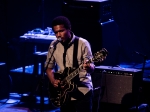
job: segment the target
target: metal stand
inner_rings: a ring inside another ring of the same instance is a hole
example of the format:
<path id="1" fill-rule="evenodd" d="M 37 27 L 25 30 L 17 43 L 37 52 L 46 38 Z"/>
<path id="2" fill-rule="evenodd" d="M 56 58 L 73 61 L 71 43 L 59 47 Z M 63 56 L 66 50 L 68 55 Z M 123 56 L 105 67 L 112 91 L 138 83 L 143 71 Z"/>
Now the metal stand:
<path id="1" fill-rule="evenodd" d="M 104 88 L 102 82 L 104 81 L 102 81 L 104 77 L 104 76 L 106 73 L 105 69 L 103 72 L 102 70 L 102 75 L 100 85 L 101 86 L 99 91 L 98 104 L 96 112 L 99 112 L 100 106 L 100 102 L 103 96 L 103 94 Z"/>
<path id="2" fill-rule="evenodd" d="M 146 62 L 147 58 L 147 55 L 143 54 L 139 52 L 135 51 L 135 53 L 142 56 L 144 60 L 143 60 L 142 73 L 142 78 L 143 78 L 145 67 Z M 138 112 L 138 106 L 140 94 L 138 93 L 137 99 L 136 103 L 137 101 L 136 106 L 136 112 Z M 139 93 L 140 91 L 141 87 L 140 89 L 139 87 Z"/>
<path id="3" fill-rule="evenodd" d="M 46 66 L 44 70 L 43 71 L 41 78 L 40 83 L 38 86 L 40 86 L 40 112 L 44 112 L 44 91 L 43 93 L 44 89 L 44 83 L 45 77 L 44 77 L 47 69 L 48 67 L 48 65 L 52 57 L 55 50 L 55 47 L 53 47 L 53 52 L 51 53 L 51 57 L 49 59 L 49 61 L 48 61 Z M 39 87 L 36 88 L 38 89 Z"/>

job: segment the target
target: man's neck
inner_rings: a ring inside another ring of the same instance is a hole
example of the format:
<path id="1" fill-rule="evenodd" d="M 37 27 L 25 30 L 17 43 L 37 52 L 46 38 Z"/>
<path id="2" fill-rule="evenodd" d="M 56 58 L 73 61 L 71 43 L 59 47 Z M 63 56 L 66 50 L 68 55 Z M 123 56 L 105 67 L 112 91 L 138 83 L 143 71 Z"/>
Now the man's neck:
<path id="1" fill-rule="evenodd" d="M 73 38 L 73 34 L 74 33 L 70 32 L 70 38 L 69 36 L 65 42 L 63 42 L 63 45 L 68 45 L 72 39 Z"/>

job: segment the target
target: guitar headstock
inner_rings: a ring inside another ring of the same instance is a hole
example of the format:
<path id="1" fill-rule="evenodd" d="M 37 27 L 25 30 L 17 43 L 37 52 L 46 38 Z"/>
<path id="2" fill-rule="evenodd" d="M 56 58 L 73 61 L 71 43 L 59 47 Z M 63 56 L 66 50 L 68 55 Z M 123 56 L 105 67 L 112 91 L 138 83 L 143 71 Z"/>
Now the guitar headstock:
<path id="1" fill-rule="evenodd" d="M 108 51 L 104 48 L 102 48 L 102 49 L 94 54 L 93 61 L 95 62 L 99 62 L 100 61 L 101 62 L 106 59 L 107 55 L 108 55 Z"/>

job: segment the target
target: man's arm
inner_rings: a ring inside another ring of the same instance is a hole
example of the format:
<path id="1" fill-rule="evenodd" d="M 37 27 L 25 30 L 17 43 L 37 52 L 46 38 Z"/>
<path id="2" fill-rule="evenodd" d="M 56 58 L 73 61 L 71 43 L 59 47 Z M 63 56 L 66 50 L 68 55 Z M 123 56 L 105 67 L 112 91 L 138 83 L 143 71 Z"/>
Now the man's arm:
<path id="1" fill-rule="evenodd" d="M 92 62 L 93 63 L 88 62 L 91 60 L 88 60 L 93 58 L 93 57 L 91 49 L 90 43 L 86 40 L 83 45 L 83 50 L 84 48 L 83 53 L 84 51 L 83 57 L 84 59 L 83 64 L 83 68 L 85 71 L 86 69 L 88 73 L 92 73 L 94 71 L 95 67 L 94 63 Z"/>
<path id="2" fill-rule="evenodd" d="M 59 80 L 55 79 L 54 74 L 54 70 L 50 68 L 47 68 L 46 72 L 49 80 L 54 87 L 58 87 L 58 84 L 61 82 Z"/>
<path id="3" fill-rule="evenodd" d="M 95 65 L 93 63 L 89 63 L 85 61 L 83 64 L 83 69 L 87 71 L 88 73 L 92 73 L 95 69 Z M 87 61 L 88 61 L 88 60 L 87 59 Z"/>

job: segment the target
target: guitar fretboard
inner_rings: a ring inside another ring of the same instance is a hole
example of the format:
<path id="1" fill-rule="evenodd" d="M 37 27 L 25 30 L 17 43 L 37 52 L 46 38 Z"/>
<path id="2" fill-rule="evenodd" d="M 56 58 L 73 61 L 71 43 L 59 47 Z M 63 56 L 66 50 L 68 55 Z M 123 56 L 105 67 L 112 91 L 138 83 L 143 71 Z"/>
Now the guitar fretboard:
<path id="1" fill-rule="evenodd" d="M 79 68 L 78 68 L 75 70 L 69 75 L 64 79 L 65 81 L 69 82 L 77 75 L 78 75 L 79 72 L 82 67 L 82 65 L 80 65 Z"/>

